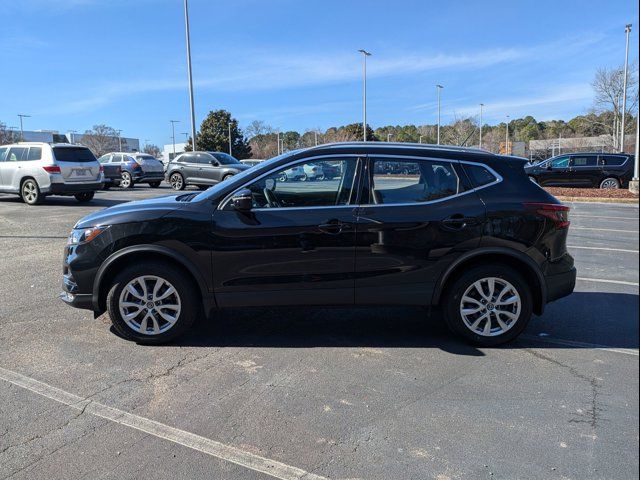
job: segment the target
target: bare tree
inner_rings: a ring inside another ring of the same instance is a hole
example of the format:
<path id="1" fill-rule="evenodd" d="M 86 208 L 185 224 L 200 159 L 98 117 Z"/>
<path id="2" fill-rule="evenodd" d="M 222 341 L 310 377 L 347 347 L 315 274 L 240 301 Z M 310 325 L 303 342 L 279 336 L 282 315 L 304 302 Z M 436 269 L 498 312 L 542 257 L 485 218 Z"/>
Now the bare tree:
<path id="1" fill-rule="evenodd" d="M 476 119 L 472 117 L 463 118 L 454 113 L 454 121 L 443 129 L 443 133 L 444 143 L 447 144 L 461 146 L 467 146 L 475 143 L 474 137 L 477 138 L 477 132 L 478 128 Z"/>
<path id="2" fill-rule="evenodd" d="M 118 140 L 118 134 L 116 130 L 106 125 L 102 124 L 100 125 L 95 125 L 92 130 L 87 130 L 80 138 L 79 143 L 86 146 L 98 157 L 110 152 L 118 150 L 119 145 Z"/>
<path id="3" fill-rule="evenodd" d="M 19 136 L 15 134 L 12 130 L 8 130 L 3 122 L 0 122 L 0 145 L 8 144 L 16 142 L 18 140 Z"/>
<path id="4" fill-rule="evenodd" d="M 274 130 L 271 126 L 260 120 L 253 120 L 245 130 L 246 136 L 250 139 L 256 136 L 269 134 L 274 132 Z"/>
<path id="5" fill-rule="evenodd" d="M 159 147 L 157 145 L 153 144 L 148 144 L 144 146 L 143 152 L 151 155 L 157 158 L 161 157 L 161 151 Z"/>
<path id="6" fill-rule="evenodd" d="M 607 133 L 613 135 L 613 148 L 619 149 L 619 131 L 622 112 L 622 102 L 624 86 L 624 66 L 611 69 L 604 68 L 598 69 L 592 83 L 595 95 L 593 107 L 593 113 L 600 114 L 608 111 L 613 112 L 613 118 L 611 123 L 600 123 Z M 638 102 L 638 73 L 637 64 L 633 63 L 629 68 L 627 82 L 627 100 L 625 112 L 625 134 L 630 133 L 634 130 L 633 113 L 637 110 Z M 596 121 L 601 121 L 601 119 L 592 119 Z"/>

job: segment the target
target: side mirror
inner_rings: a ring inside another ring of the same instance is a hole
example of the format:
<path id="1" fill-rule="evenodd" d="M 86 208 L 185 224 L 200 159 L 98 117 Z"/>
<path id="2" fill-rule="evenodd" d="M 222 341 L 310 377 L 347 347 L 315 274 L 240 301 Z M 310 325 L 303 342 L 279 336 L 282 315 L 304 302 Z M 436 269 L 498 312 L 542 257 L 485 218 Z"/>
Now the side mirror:
<path id="1" fill-rule="evenodd" d="M 248 189 L 242 189 L 234 194 L 231 200 L 233 207 L 237 210 L 241 212 L 250 212 L 253 206 L 252 192 Z"/>
<path id="2" fill-rule="evenodd" d="M 549 163 L 546 165 L 546 169 L 548 170 L 552 170 L 552 168 L 553 168 L 551 163 Z"/>
<path id="3" fill-rule="evenodd" d="M 212 166 L 219 166 L 219 164 L 217 160 L 213 160 L 213 158 L 210 163 L 211 163 Z"/>

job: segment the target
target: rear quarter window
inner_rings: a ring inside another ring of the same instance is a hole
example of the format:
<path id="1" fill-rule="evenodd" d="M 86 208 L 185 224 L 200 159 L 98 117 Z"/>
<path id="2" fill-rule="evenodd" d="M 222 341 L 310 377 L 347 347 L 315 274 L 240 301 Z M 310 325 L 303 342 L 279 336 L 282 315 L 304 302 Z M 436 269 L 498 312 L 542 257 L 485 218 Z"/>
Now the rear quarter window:
<path id="1" fill-rule="evenodd" d="M 479 165 L 464 164 L 464 168 L 468 175 L 472 183 L 475 188 L 490 184 L 497 180 L 496 176 L 490 172 L 487 168 Z"/>
<path id="2" fill-rule="evenodd" d="M 33 161 L 42 159 L 42 148 L 40 147 L 30 147 L 28 154 L 27 160 Z"/>
<path id="3" fill-rule="evenodd" d="M 66 147 L 54 147 L 53 150 L 54 156 L 57 161 L 66 162 L 95 162 L 96 158 L 93 154 L 88 148 Z"/>
<path id="4" fill-rule="evenodd" d="M 627 160 L 627 157 L 615 156 L 605 156 L 604 159 L 604 164 L 610 166 L 620 166 L 624 164 Z"/>

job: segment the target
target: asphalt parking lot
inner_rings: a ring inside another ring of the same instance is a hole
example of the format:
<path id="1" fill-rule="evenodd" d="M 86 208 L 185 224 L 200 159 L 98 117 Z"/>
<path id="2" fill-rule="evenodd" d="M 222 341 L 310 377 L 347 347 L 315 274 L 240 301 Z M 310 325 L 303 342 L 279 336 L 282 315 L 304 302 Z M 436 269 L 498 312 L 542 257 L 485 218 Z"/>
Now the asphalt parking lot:
<path id="1" fill-rule="evenodd" d="M 534 317 L 523 337 L 507 347 L 481 350 L 461 343 L 444 328 L 437 315 L 428 320 L 422 308 L 236 310 L 223 312 L 212 322 L 201 321 L 189 336 L 172 346 L 146 347 L 127 342 L 111 332 L 108 317 L 94 320 L 90 312 L 71 309 L 56 298 L 60 289 L 62 248 L 75 221 L 92 211 L 121 202 L 172 193 L 165 185 L 159 190 L 140 186 L 131 191 L 99 192 L 92 203 L 80 206 L 73 198 L 49 198 L 44 206 L 28 207 L 14 196 L 0 195 L 0 279 L 0 478 L 206 478 L 243 479 L 247 478 L 452 479 L 458 478 L 619 479 L 638 478 L 638 205 L 572 204 L 570 250 L 576 259 L 580 277 L 575 294 L 550 305 L 543 317 Z"/>

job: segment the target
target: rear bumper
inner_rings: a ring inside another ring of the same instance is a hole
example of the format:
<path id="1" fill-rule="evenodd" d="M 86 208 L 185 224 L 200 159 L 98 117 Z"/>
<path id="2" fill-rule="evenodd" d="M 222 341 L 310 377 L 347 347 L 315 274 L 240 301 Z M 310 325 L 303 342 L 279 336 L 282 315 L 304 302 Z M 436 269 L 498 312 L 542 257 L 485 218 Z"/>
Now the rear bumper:
<path id="1" fill-rule="evenodd" d="M 102 189 L 104 184 L 103 182 L 93 182 L 91 183 L 74 184 L 70 183 L 52 183 L 48 189 L 42 189 L 45 191 L 42 193 L 57 195 L 69 195 L 78 193 L 96 191 Z"/>
<path id="2" fill-rule="evenodd" d="M 116 185 L 114 186 L 120 185 L 121 181 L 121 177 L 115 177 L 111 178 L 109 177 L 105 177 L 104 184 L 107 185 Z"/>
<path id="3" fill-rule="evenodd" d="M 547 293 L 547 302 L 551 302 L 569 295 L 573 292 L 576 284 L 577 271 L 575 267 L 570 270 L 563 273 L 552 275 L 546 277 Z"/>

